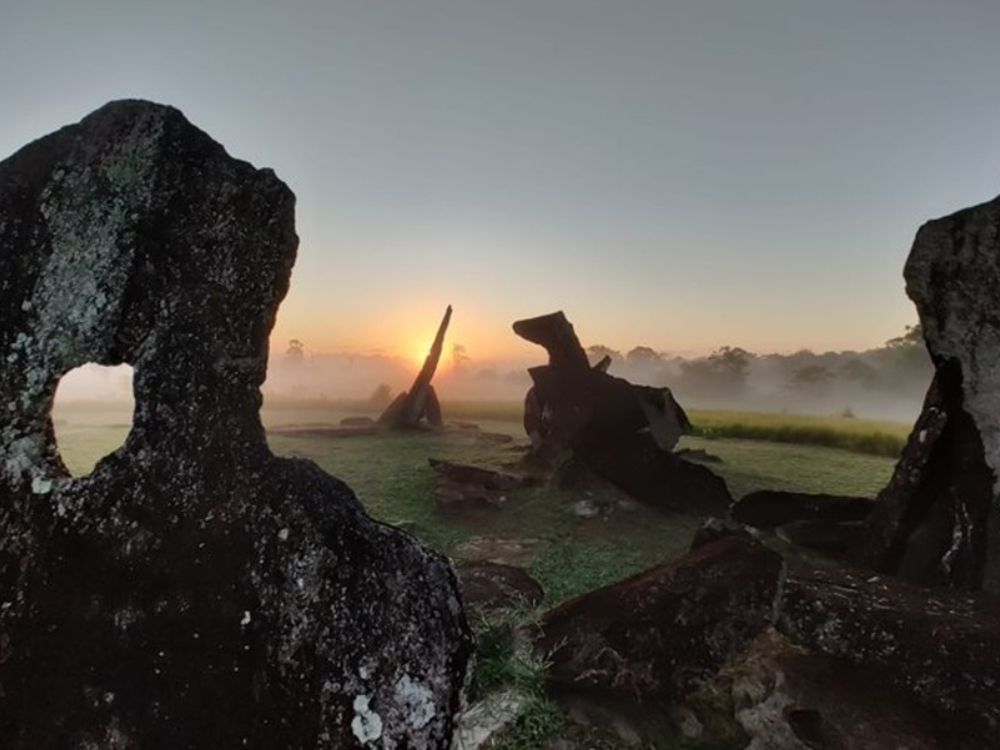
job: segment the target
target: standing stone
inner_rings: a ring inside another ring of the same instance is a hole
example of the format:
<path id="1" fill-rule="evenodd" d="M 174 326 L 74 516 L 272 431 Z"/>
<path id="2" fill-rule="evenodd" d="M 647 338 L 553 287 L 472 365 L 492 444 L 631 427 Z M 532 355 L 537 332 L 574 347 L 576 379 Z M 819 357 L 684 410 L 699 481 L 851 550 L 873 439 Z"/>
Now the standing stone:
<path id="1" fill-rule="evenodd" d="M 3 748 L 221 748 L 449 747 L 472 646 L 449 564 L 405 535 L 369 519 L 349 488 L 308 461 L 276 458 L 269 451 L 259 416 L 269 333 L 288 284 L 296 248 L 293 194 L 273 173 L 234 159 L 175 109 L 142 101 L 112 102 L 76 124 L 29 145 L 0 164 L 0 742 Z M 88 477 L 70 479 L 60 459 L 49 416 L 57 383 L 66 372 L 87 362 L 134 365 L 135 421 L 124 446 L 98 463 Z"/>
<path id="2" fill-rule="evenodd" d="M 691 511 L 710 514 L 724 513 L 732 500 L 724 481 L 705 467 L 685 462 L 672 453 L 679 439 L 692 428 L 682 407 L 677 403 L 669 389 L 636 385 L 605 372 L 610 361 L 606 358 L 592 368 L 569 320 L 560 312 L 514 322 L 513 329 L 517 335 L 546 349 L 550 363 L 528 369 L 534 385 L 525 397 L 524 428 L 531 441 L 533 458 L 556 469 L 578 463 L 641 502 L 668 511 Z"/>
<path id="3" fill-rule="evenodd" d="M 443 428 L 441 407 L 434 388 L 431 383 L 441 356 L 445 337 L 452 314 L 452 307 L 448 305 L 429 352 L 409 391 L 399 394 L 382 413 L 378 420 L 379 424 L 397 428 L 415 428 L 420 426 L 424 421 L 433 428 Z"/>
<path id="4" fill-rule="evenodd" d="M 927 399 L 890 484 L 883 490 L 868 525 L 868 536 L 860 554 L 862 561 L 878 570 L 920 584 L 1000 591 L 1000 538 L 997 478 L 1000 471 L 1000 215 L 1000 198 L 927 223 L 919 230 L 905 268 L 907 293 L 916 304 L 928 350 L 937 371 Z"/>

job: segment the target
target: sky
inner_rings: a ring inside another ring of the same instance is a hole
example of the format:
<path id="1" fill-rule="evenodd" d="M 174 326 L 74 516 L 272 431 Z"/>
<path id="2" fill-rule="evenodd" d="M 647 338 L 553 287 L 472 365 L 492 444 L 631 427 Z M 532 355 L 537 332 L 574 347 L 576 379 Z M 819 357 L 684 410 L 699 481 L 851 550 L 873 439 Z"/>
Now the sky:
<path id="1" fill-rule="evenodd" d="M 913 236 L 920 223 L 1000 194 L 1000 3 L 995 0 L 757 0 L 639 1 L 537 0 L 201 2 L 0 0 L 0 157 L 116 98 L 143 98 L 175 105 L 237 157 L 275 169 L 298 195 L 299 258 L 271 340 L 275 351 L 297 337 L 311 353 L 352 352 L 422 357 L 447 303 L 455 305 L 450 341 L 464 344 L 474 361 L 538 355 L 510 331 L 514 320 L 563 308 L 585 343 L 698 354 L 728 343 L 759 351 L 868 349 L 899 333 L 917 318 L 904 293 L 901 271 Z"/>

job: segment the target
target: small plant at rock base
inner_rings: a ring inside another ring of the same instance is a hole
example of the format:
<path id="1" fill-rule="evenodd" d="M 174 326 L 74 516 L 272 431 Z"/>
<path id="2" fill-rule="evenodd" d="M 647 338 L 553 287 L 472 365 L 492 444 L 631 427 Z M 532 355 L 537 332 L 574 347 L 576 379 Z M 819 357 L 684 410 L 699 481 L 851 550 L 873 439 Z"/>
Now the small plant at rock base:
<path id="1" fill-rule="evenodd" d="M 510 690 L 523 700 L 517 719 L 511 726 L 489 745 L 496 750 L 526 750 L 541 747 L 547 739 L 558 736 L 566 722 L 563 711 L 547 697 L 545 690 L 546 674 L 551 662 L 533 650 L 527 631 L 537 625 L 541 612 L 538 608 L 519 606 L 479 616 L 473 627 L 477 640 L 475 664 L 470 692 L 472 700 L 479 700 L 489 693 L 501 690 Z"/>
<path id="2" fill-rule="evenodd" d="M 471 698 L 476 700 L 497 689 L 506 688 L 528 695 L 540 693 L 544 691 L 545 673 L 549 664 L 535 655 L 525 634 L 526 630 L 536 625 L 540 616 L 540 610 L 525 605 L 478 615 L 472 625 L 476 640 L 476 662 L 472 677 Z"/>

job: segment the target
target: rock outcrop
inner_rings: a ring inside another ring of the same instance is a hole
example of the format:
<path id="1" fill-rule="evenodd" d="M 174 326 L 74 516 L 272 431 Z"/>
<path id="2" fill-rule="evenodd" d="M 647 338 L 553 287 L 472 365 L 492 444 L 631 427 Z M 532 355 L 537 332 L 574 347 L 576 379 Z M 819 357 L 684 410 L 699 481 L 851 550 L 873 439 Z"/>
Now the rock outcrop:
<path id="1" fill-rule="evenodd" d="M 924 585 L 1000 591 L 1000 516 L 997 482 L 1000 470 L 1000 307 L 996 297 L 1000 282 L 1000 203 L 1000 198 L 927 223 L 918 232 L 905 269 L 907 293 L 917 306 L 927 347 L 936 369 L 934 381 L 892 480 L 879 497 L 859 559 L 876 570 Z"/>
<path id="2" fill-rule="evenodd" d="M 386 408 L 377 420 L 379 424 L 395 428 L 413 429 L 424 424 L 434 428 L 443 428 L 441 407 L 432 383 L 442 353 L 444 340 L 452 314 L 452 307 L 448 305 L 438 329 L 430 350 L 410 389 L 398 395 Z"/>
<path id="3" fill-rule="evenodd" d="M 875 507 L 870 499 L 862 497 L 762 490 L 747 494 L 734 503 L 729 512 L 734 520 L 757 528 L 773 531 L 781 538 L 793 544 L 818 550 L 828 554 L 839 555 L 849 552 L 864 538 L 865 522 Z"/>
<path id="4" fill-rule="evenodd" d="M 682 460 L 671 453 L 681 435 L 691 430 L 689 420 L 669 389 L 640 386 L 607 374 L 607 360 L 591 367 L 573 328 L 562 311 L 513 323 L 516 334 L 547 349 L 549 364 L 528 369 L 534 385 L 525 398 L 524 428 L 531 440 L 534 457 L 557 468 L 567 461 L 578 461 L 603 480 L 612 483 L 642 502 L 668 510 L 683 510 L 714 514 L 723 513 L 732 500 L 723 480 L 703 466 Z"/>
<path id="5" fill-rule="evenodd" d="M 491 613 L 506 610 L 524 609 L 540 604 L 544 597 L 544 592 L 539 584 L 523 568 L 483 560 L 477 561 L 460 561 L 455 566 L 462 592 L 464 605 L 471 616 L 484 617 Z"/>
<path id="6" fill-rule="evenodd" d="M 702 544 L 682 558 L 565 603 L 548 613 L 541 622 L 539 647 L 553 663 L 548 676 L 558 691 L 595 693 L 610 701 L 618 700 L 648 702 L 665 710 L 748 646 L 751 641 L 775 622 L 785 564 L 779 556 L 746 536 L 730 535 Z"/>
<path id="7" fill-rule="evenodd" d="M 970 749 L 1000 746 L 1000 702 L 996 698 L 1000 679 L 1000 600 L 983 594 L 972 595 L 948 591 L 928 592 L 891 578 L 834 570 L 796 571 L 787 577 L 777 628 L 795 642 L 815 652 L 838 658 L 881 675 L 881 679 L 902 691 L 931 715 L 941 734 L 950 738 L 949 747 Z"/>
<path id="8" fill-rule="evenodd" d="M 448 563 L 404 534 L 369 519 L 349 488 L 308 461 L 276 458 L 269 452 L 259 415 L 269 336 L 295 257 L 294 195 L 273 173 L 234 159 L 173 108 L 129 100 L 107 105 L 80 122 L 31 144 L 0 164 L 0 745 L 6 748 L 287 747 L 449 747 L 472 644 Z M 134 365 L 135 422 L 124 446 L 98 463 L 88 477 L 70 479 L 62 464 L 49 416 L 56 384 L 67 371 L 88 362 Z"/>

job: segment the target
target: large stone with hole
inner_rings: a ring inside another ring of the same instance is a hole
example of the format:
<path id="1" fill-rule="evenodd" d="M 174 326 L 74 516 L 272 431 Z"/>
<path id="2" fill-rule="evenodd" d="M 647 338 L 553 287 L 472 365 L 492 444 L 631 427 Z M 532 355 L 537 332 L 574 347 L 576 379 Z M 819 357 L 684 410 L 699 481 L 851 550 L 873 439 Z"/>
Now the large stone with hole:
<path id="1" fill-rule="evenodd" d="M 470 638 L 449 564 L 402 533 L 370 520 L 348 487 L 307 461 L 275 458 L 269 451 L 258 414 L 270 332 L 295 257 L 294 196 L 273 173 L 234 159 L 173 108 L 135 101 L 108 104 L 82 121 L 31 144 L 0 164 L 0 745 L 5 748 L 172 747 L 449 747 L 470 653 Z M 82 479 L 66 476 L 48 415 L 60 376 L 86 362 L 134 365 L 135 416 L 126 444 Z"/>
<path id="2" fill-rule="evenodd" d="M 1000 591 L 1000 506 L 998 502 L 998 477 L 1000 473 L 1000 300 L 1000 203 L 1000 198 L 927 223 L 918 232 L 905 268 L 907 292 L 916 305 L 929 352 L 937 372 L 893 479 L 879 496 L 859 558 L 881 572 L 892 573 L 917 584 Z"/>

